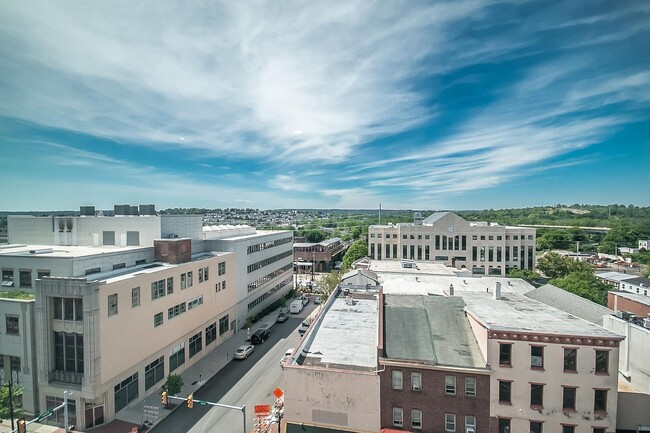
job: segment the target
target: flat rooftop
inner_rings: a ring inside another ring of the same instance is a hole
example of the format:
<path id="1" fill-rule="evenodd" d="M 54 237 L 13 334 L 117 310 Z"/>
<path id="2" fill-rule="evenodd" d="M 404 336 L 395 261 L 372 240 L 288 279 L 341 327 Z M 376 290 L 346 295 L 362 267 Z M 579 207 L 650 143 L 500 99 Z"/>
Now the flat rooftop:
<path id="1" fill-rule="evenodd" d="M 33 257 L 64 258 L 87 257 L 97 255 L 111 253 L 116 253 L 148 249 L 153 249 L 153 246 L 63 246 L 41 245 L 10 244 L 0 246 L 0 257 L 4 256 L 9 257 L 13 256 L 18 257 Z"/>
<path id="2" fill-rule="evenodd" d="M 625 298 L 650 307 L 650 296 L 622 291 L 611 291 L 609 292 L 616 296 L 620 296 Z"/>
<path id="3" fill-rule="evenodd" d="M 272 234 L 290 233 L 293 237 L 293 232 L 289 230 L 259 230 L 255 229 L 255 233 L 243 234 L 234 234 L 231 236 L 226 236 L 218 238 L 207 238 L 208 241 L 212 240 L 216 241 L 223 240 L 232 241 L 249 239 Z"/>
<path id="4" fill-rule="evenodd" d="M 378 331 L 378 301 L 376 296 L 354 297 L 351 304 L 344 296 L 338 296 L 333 302 L 329 308 L 323 312 L 306 336 L 302 351 L 305 356 L 304 361 L 300 362 L 302 355 L 298 358 L 301 365 L 320 366 L 327 368 L 334 368 L 371 371 L 376 369 L 377 363 Z"/>
<path id="5" fill-rule="evenodd" d="M 478 368 L 486 368 L 486 363 L 464 311 L 465 304 L 462 298 L 456 296 L 450 297 L 419 295 L 385 295 L 385 356 L 392 359 L 415 360 L 437 365 Z"/>
<path id="6" fill-rule="evenodd" d="M 493 299 L 491 294 L 479 292 L 462 295 L 465 302 L 467 312 L 478 319 L 490 330 L 516 332 L 529 332 L 553 335 L 564 335 L 623 339 L 623 336 L 614 333 L 604 328 L 533 299 L 516 293 L 502 293 L 501 299 L 497 300 Z"/>
<path id="7" fill-rule="evenodd" d="M 394 273 L 417 274 L 451 275 L 456 275 L 456 270 L 448 267 L 442 264 L 427 262 L 416 261 L 415 264 L 417 268 L 403 268 L 401 260 L 371 260 L 369 270 L 370 270 L 376 273 Z"/>
<path id="8" fill-rule="evenodd" d="M 599 278 L 606 279 L 613 282 L 618 282 L 635 278 L 638 276 L 612 271 L 608 272 L 595 272 L 595 276 Z"/>

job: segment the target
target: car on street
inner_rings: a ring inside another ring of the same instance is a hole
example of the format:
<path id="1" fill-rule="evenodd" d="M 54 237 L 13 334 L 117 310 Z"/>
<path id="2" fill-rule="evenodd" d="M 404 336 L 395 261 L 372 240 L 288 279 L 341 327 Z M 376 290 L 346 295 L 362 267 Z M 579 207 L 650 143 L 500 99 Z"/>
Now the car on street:
<path id="1" fill-rule="evenodd" d="M 250 339 L 251 343 L 255 345 L 258 344 L 262 344 L 265 340 L 269 338 L 270 334 L 270 332 L 265 329 L 258 329 L 258 330 L 254 332 Z"/>
<path id="2" fill-rule="evenodd" d="M 284 313 L 279 313 L 279 314 L 277 317 L 276 322 L 282 323 L 288 320 L 288 316 Z"/>
<path id="3" fill-rule="evenodd" d="M 310 297 L 304 294 L 301 297 L 301 298 L 303 305 L 307 305 L 309 302 Z"/>
<path id="4" fill-rule="evenodd" d="M 242 345 L 235 351 L 234 358 L 237 359 L 246 359 L 249 355 L 253 353 L 254 349 L 254 345 Z"/>
<path id="5" fill-rule="evenodd" d="M 306 332 L 310 325 L 310 322 L 308 321 L 303 321 L 300 326 L 298 330 L 300 336 L 303 336 Z"/>
<path id="6" fill-rule="evenodd" d="M 322 302 L 320 297 L 316 297 L 314 300 L 314 304 L 317 305 L 321 304 L 321 302 Z"/>

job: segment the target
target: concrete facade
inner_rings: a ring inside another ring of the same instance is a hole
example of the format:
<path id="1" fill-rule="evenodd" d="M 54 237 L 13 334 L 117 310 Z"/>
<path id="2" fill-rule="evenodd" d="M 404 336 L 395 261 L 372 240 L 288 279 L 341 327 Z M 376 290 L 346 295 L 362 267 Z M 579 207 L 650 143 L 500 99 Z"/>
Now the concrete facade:
<path id="1" fill-rule="evenodd" d="M 535 266 L 536 230 L 532 228 L 500 226 L 496 224 L 470 222 L 451 212 L 437 212 L 422 221 L 423 224 L 373 225 L 369 227 L 368 235 L 369 257 L 376 260 L 387 260 L 406 259 L 420 261 L 441 263 L 454 268 L 471 270 L 474 274 L 485 275 L 504 275 L 509 268 L 529 269 L 533 270 Z"/>

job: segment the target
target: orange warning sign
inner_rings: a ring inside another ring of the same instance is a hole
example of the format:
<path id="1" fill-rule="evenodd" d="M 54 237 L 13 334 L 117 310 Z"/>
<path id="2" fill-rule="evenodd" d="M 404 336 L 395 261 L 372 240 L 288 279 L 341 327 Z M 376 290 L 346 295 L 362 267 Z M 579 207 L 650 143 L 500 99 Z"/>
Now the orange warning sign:
<path id="1" fill-rule="evenodd" d="M 279 399 L 280 398 L 282 397 L 284 393 L 283 392 L 280 388 L 276 388 L 273 392 L 274 396 Z"/>
<path id="2" fill-rule="evenodd" d="M 254 410 L 255 408 L 255 415 L 257 416 L 266 415 L 270 414 L 270 405 L 266 404 L 267 405 L 255 405 Z"/>

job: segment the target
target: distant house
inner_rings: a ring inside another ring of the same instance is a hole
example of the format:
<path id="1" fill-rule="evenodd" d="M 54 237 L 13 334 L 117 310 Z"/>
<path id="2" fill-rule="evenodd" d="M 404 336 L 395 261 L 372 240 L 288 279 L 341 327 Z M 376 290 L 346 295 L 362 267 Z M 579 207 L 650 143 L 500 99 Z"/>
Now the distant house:
<path id="1" fill-rule="evenodd" d="M 640 249 L 644 249 L 649 250 L 650 248 L 650 240 L 639 240 L 638 243 L 638 248 Z"/>
<path id="2" fill-rule="evenodd" d="M 616 289 L 620 289 L 620 285 L 621 281 L 628 280 L 636 277 L 632 275 L 619 272 L 603 272 L 601 273 L 595 273 L 595 276 L 599 279 L 604 283 L 610 285 Z"/>
<path id="3" fill-rule="evenodd" d="M 635 278 L 627 279 L 621 281 L 619 289 L 622 291 L 649 296 L 650 292 L 650 279 L 642 277 L 633 277 Z"/>

